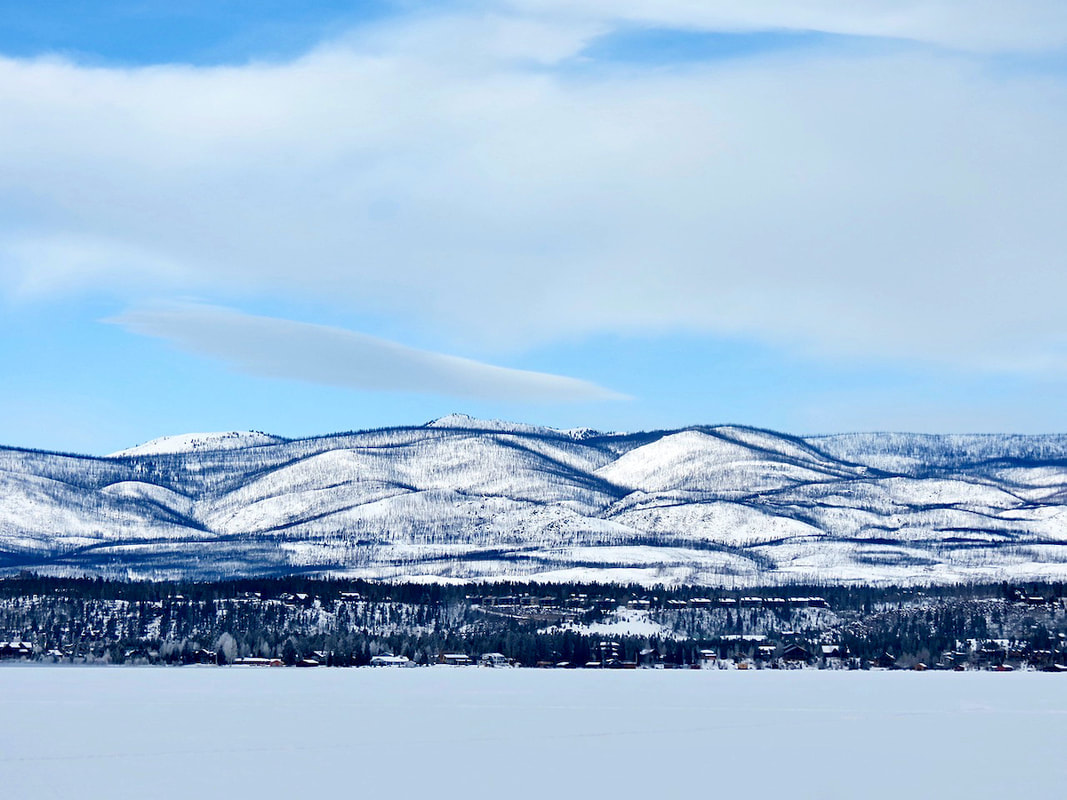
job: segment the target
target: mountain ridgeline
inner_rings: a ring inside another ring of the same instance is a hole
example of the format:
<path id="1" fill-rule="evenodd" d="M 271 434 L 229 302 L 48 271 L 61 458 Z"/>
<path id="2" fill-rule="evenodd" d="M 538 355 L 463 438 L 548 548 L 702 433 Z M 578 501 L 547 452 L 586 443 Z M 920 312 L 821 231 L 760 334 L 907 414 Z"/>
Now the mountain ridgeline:
<path id="1" fill-rule="evenodd" d="M 456 415 L 423 425 L 291 440 L 256 432 L 171 436 L 102 458 L 0 448 L 0 576 L 26 570 L 50 574 L 187 580 L 318 572 L 366 578 L 444 581 L 490 579 L 722 585 L 813 584 L 909 584 L 1067 578 L 1067 436 L 860 434 L 801 438 L 737 425 L 623 434 L 483 421 Z"/>

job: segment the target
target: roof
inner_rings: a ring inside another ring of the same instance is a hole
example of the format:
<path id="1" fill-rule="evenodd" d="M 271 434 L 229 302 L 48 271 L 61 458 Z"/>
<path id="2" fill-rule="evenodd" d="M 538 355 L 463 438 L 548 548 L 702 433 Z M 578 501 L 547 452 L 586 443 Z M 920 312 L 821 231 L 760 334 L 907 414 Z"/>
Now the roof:
<path id="1" fill-rule="evenodd" d="M 371 658 L 371 664 L 390 665 L 409 664 L 409 659 L 405 656 L 383 655 L 379 655 Z"/>

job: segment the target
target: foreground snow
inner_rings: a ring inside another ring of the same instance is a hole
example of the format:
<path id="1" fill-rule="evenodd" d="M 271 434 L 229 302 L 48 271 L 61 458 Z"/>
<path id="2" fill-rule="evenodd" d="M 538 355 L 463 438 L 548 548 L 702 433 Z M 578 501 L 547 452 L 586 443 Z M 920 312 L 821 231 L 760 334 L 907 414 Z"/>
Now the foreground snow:
<path id="1" fill-rule="evenodd" d="M 150 797 L 278 797 L 340 792 L 354 796 L 510 797 L 762 796 L 768 793 L 820 798 L 1060 796 L 1067 772 L 1061 753 L 1067 709 L 1067 678 L 1048 674 L 648 671 L 610 673 L 436 668 L 409 670 L 297 670 L 6 667 L 0 670 L 0 774 L 9 796 Z"/>

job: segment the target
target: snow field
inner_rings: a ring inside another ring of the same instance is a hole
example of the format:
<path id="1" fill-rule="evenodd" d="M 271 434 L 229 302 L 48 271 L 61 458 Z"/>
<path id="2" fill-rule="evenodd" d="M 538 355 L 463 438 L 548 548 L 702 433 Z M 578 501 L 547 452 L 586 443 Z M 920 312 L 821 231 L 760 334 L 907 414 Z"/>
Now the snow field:
<path id="1" fill-rule="evenodd" d="M 353 796 L 509 797 L 518 798 L 749 796 L 786 793 L 793 797 L 844 798 L 1061 796 L 1067 772 L 1061 749 L 1067 727 L 1067 678 L 1039 673 L 902 673 L 682 671 L 603 672 L 437 668 L 406 670 L 301 670 L 238 668 L 54 668 L 13 666 L 0 669 L 0 774 L 10 797 L 279 797 L 341 792 Z"/>

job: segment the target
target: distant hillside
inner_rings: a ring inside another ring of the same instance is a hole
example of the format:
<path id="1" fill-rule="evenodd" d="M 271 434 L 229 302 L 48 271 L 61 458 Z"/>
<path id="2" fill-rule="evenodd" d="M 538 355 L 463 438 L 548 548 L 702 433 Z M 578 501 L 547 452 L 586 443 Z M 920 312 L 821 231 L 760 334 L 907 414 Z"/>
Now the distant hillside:
<path id="1" fill-rule="evenodd" d="M 103 458 L 0 448 L 0 575 L 19 571 L 157 578 L 195 578 L 325 572 L 372 578 L 456 580 L 497 578 L 732 585 L 802 582 L 911 583 L 1066 578 L 1067 569 L 1067 436 L 860 434 L 803 438 L 737 426 L 621 434 L 582 429 L 563 431 L 452 415 L 423 426 L 347 433 L 292 441 L 259 433 L 192 434 L 161 439 Z"/>

